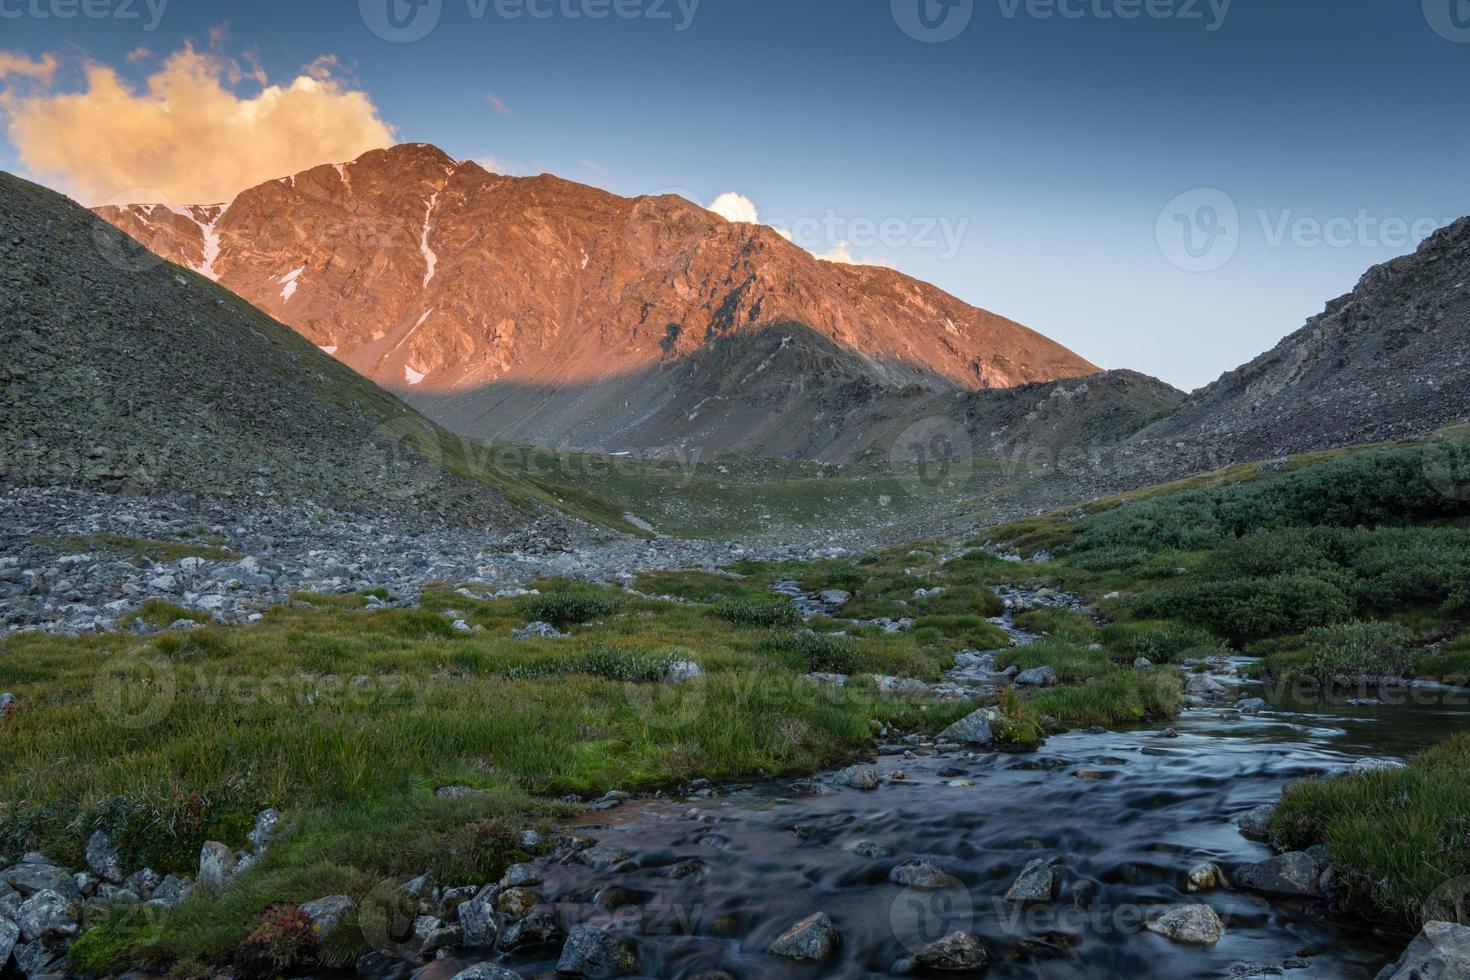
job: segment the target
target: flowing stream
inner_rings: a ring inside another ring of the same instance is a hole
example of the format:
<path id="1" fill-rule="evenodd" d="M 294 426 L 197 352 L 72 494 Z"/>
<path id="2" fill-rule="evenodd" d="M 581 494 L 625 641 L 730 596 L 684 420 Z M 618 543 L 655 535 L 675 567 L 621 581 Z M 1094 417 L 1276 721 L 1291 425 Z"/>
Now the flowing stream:
<path id="1" fill-rule="evenodd" d="M 1178 721 L 1121 732 L 1077 732 L 1052 738 L 1035 753 L 937 751 L 921 742 L 883 745 L 872 764 L 882 779 L 876 790 L 853 790 L 831 772 L 805 782 L 780 781 L 672 799 L 634 802 L 591 818 L 578 831 L 629 855 L 610 869 L 544 858 L 536 865 L 542 894 L 565 924 L 592 922 L 634 940 L 642 976 L 785 977 L 881 977 L 911 973 L 913 952 L 957 928 L 973 932 L 987 946 L 991 978 L 1168 978 L 1270 976 L 1340 980 L 1372 977 L 1401 953 L 1408 937 L 1360 920 L 1335 919 L 1312 900 L 1267 896 L 1227 887 L 1196 893 L 1186 891 L 1186 870 L 1204 860 L 1225 869 L 1273 856 L 1269 847 L 1242 837 L 1235 820 L 1258 804 L 1274 801 L 1289 781 L 1345 770 L 1363 757 L 1400 759 L 1465 728 L 1470 712 L 1465 692 L 1419 688 L 1396 704 L 1358 705 L 1314 699 L 1276 701 L 1260 715 L 1240 715 L 1228 707 L 1237 697 L 1268 696 L 1261 686 L 1238 678 L 1239 659 L 1214 675 L 1232 690 L 1223 707 L 1190 707 Z M 1144 915 L 1203 900 L 1226 920 L 1226 936 L 1215 946 L 1183 946 L 1143 929 Z M 826 911 L 842 937 L 839 951 L 819 965 L 798 964 L 766 953 L 770 941 L 794 922 Z M 1050 856 L 1064 864 L 1063 886 L 1054 902 L 1023 907 L 1003 895 L 1030 861 Z M 891 868 L 909 858 L 928 858 L 960 881 L 961 887 L 924 892 L 889 882 Z M 495 960 L 530 977 L 553 972 L 557 950 Z M 446 958 L 421 971 L 426 980 L 449 977 L 473 961 Z M 860 841 L 874 842 L 890 854 L 871 856 L 853 848 Z"/>

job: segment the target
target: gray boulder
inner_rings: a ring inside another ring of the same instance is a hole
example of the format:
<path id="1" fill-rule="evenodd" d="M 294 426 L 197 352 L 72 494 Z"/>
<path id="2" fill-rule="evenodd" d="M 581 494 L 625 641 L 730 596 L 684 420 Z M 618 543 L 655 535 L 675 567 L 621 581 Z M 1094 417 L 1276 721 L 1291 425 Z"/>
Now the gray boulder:
<path id="1" fill-rule="evenodd" d="M 125 890 L 135 895 L 141 900 L 145 900 L 151 897 L 154 890 L 160 882 L 156 872 L 149 868 L 144 868 L 128 876 L 122 885 Z"/>
<path id="2" fill-rule="evenodd" d="M 1058 677 L 1055 670 L 1049 666 L 1042 666 L 1019 672 L 1013 681 L 1017 686 L 1048 687 L 1055 686 L 1058 682 Z"/>
<path id="3" fill-rule="evenodd" d="M 864 791 L 869 791 L 877 789 L 879 785 L 879 779 L 875 771 L 870 766 L 858 765 L 844 770 L 839 776 L 839 782 L 852 788 Z"/>
<path id="4" fill-rule="evenodd" d="M 583 923 L 573 927 L 562 949 L 556 968 L 558 974 L 571 977 L 604 978 L 630 975 L 637 972 L 637 960 L 626 942 L 593 925 Z"/>
<path id="5" fill-rule="evenodd" d="M 1289 852 L 1258 863 L 1243 865 L 1235 869 L 1234 878 L 1237 885 L 1268 893 L 1312 897 L 1320 895 L 1319 882 L 1326 863 L 1322 855 L 1305 852 Z"/>
<path id="6" fill-rule="evenodd" d="M 852 597 L 851 593 L 843 590 L 833 589 L 829 589 L 818 594 L 818 599 L 826 605 L 833 606 L 840 606 L 850 601 Z"/>
<path id="7" fill-rule="evenodd" d="M 1176 942 L 1193 945 L 1214 945 L 1222 939 L 1226 928 L 1219 916 L 1210 906 L 1199 904 L 1173 908 L 1146 923 L 1148 930 Z"/>
<path id="8" fill-rule="evenodd" d="M 1185 690 L 1187 694 L 1210 700 L 1216 700 L 1224 698 L 1228 693 L 1228 689 L 1213 678 L 1206 674 L 1195 673 L 1188 676 L 1185 686 Z"/>
<path id="9" fill-rule="evenodd" d="M 1059 888 L 1061 862 L 1059 858 L 1039 858 L 1028 863 L 1006 894 L 1006 899 L 1011 901 L 1043 903 L 1051 901 Z"/>
<path id="10" fill-rule="evenodd" d="M 504 873 L 499 883 L 501 888 L 525 887 L 532 886 L 542 883 L 542 878 L 534 866 L 526 863 L 517 863 L 509 866 Z"/>
<path id="11" fill-rule="evenodd" d="M 22 861 L 0 873 L 0 880 L 24 897 L 28 897 L 41 891 L 52 890 L 69 897 L 78 898 L 73 874 L 68 870 L 55 865 L 42 855 L 32 853 L 24 856 Z"/>
<path id="12" fill-rule="evenodd" d="M 517 640 L 524 640 L 536 638 L 566 638 L 572 634 L 559 631 L 550 624 L 538 621 L 528 624 L 525 628 L 512 629 L 511 638 Z"/>
<path id="13" fill-rule="evenodd" d="M 972 934 L 964 931 L 957 931 L 917 951 L 913 960 L 917 967 L 924 970 L 964 972 L 981 970 L 988 964 L 988 954 L 980 940 Z"/>
<path id="14" fill-rule="evenodd" d="M 1238 701 L 1235 706 L 1236 710 L 1245 715 L 1253 715 L 1261 713 L 1269 708 L 1269 704 L 1264 699 L 1258 698 L 1246 698 Z"/>
<path id="15" fill-rule="evenodd" d="M 923 890 L 942 890 L 959 887 L 961 882 L 934 863 L 926 860 L 917 859 L 904 862 L 894 867 L 890 873 L 890 881 L 903 886 Z"/>
<path id="16" fill-rule="evenodd" d="M 698 679 L 703 675 L 701 667 L 693 661 L 674 661 L 669 666 L 664 679 L 667 684 L 679 684 Z"/>
<path id="17" fill-rule="evenodd" d="M 281 820 L 281 814 L 274 807 L 263 811 L 257 815 L 255 826 L 248 836 L 253 851 L 257 854 L 263 853 L 273 837 Z"/>
<path id="18" fill-rule="evenodd" d="M 324 897 L 302 905 L 298 908 L 307 918 L 314 936 L 326 936 L 339 927 L 355 907 L 353 901 L 344 894 Z"/>
<path id="19" fill-rule="evenodd" d="M 1428 922 L 1398 961 L 1378 974 L 1377 980 L 1457 980 L 1470 976 L 1470 928 L 1456 923 L 1440 922 Z"/>
<path id="20" fill-rule="evenodd" d="M 582 851 L 577 857 L 583 864 L 596 869 L 609 869 L 632 859 L 632 853 L 614 845 L 600 844 Z"/>
<path id="21" fill-rule="evenodd" d="M 453 975 L 452 980 L 523 980 L 523 975 L 493 964 L 484 963 L 476 965 Z"/>
<path id="22" fill-rule="evenodd" d="M 41 942 L 19 943 L 14 948 L 12 955 L 16 969 L 25 977 L 37 977 L 52 972 L 54 964 L 60 959 L 60 955 Z"/>
<path id="23" fill-rule="evenodd" d="M 4 969 L 4 964 L 8 963 L 11 954 L 16 946 L 20 936 L 20 928 L 7 917 L 0 915 L 0 970 Z"/>
<path id="24" fill-rule="evenodd" d="M 1270 824 L 1276 810 L 1277 805 L 1273 803 L 1258 805 L 1237 819 L 1237 826 L 1241 834 L 1249 839 L 1260 841 L 1266 841 L 1270 839 Z"/>
<path id="25" fill-rule="evenodd" d="M 498 925 L 494 908 L 490 901 L 477 898 L 458 906 L 458 918 L 462 934 L 462 941 L 465 946 L 471 948 L 488 948 L 494 946 L 498 936 Z"/>
<path id="26" fill-rule="evenodd" d="M 819 962 L 828 958 L 840 945 L 841 939 L 830 917 L 824 912 L 818 912 L 795 923 L 775 939 L 769 946 L 769 952 L 777 956 L 798 961 Z"/>
<path id="27" fill-rule="evenodd" d="M 237 856 L 227 845 L 216 841 L 208 841 L 201 847 L 197 879 L 197 886 L 203 894 L 216 895 L 222 893 L 236 871 L 239 863 Z"/>
<path id="28" fill-rule="evenodd" d="M 90 870 L 101 879 L 116 884 L 121 883 L 125 876 L 117 849 L 109 835 L 101 830 L 96 830 L 90 836 L 85 847 L 85 859 Z"/>
<path id="29" fill-rule="evenodd" d="M 516 951 L 555 945 L 561 937 L 561 929 L 552 910 L 544 905 L 533 909 L 523 917 L 507 925 L 501 935 L 499 948 L 509 951 Z"/>
<path id="30" fill-rule="evenodd" d="M 55 891 L 46 890 L 37 893 L 25 901 L 17 911 L 16 922 L 24 941 L 51 944 L 76 935 L 79 930 L 76 905 L 71 899 Z"/>
<path id="31" fill-rule="evenodd" d="M 150 900 L 171 908 L 183 903 L 190 897 L 194 889 L 194 882 L 186 877 L 169 874 L 154 889 Z"/>
<path id="32" fill-rule="evenodd" d="M 979 709 L 946 728 L 939 736 L 940 740 L 984 747 L 994 744 L 995 739 L 991 726 L 992 721 L 999 716 L 991 709 Z"/>
<path id="33" fill-rule="evenodd" d="M 1224 875 L 1218 865 L 1210 862 L 1200 862 L 1189 869 L 1186 876 L 1186 890 L 1193 892 L 1204 891 L 1220 887 L 1224 881 Z"/>

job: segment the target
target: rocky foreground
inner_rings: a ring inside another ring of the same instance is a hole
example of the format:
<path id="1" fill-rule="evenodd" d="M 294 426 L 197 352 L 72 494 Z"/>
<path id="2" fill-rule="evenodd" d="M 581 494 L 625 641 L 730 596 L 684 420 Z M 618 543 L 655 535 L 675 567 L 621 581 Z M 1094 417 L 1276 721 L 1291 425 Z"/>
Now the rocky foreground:
<path id="1" fill-rule="evenodd" d="M 187 496 L 128 497 L 64 488 L 17 488 L 0 495 L 0 631 L 40 630 L 69 635 L 106 631 L 149 600 L 159 600 L 225 623 L 249 622 L 298 593 L 331 594 L 374 591 L 370 604 L 413 605 L 427 582 L 513 588 L 545 575 L 625 584 L 638 569 L 713 568 L 747 558 L 775 559 L 812 556 L 796 547 L 764 547 L 758 552 L 735 543 L 659 538 L 644 540 L 547 515 L 508 533 L 373 521 L 330 512 L 304 513 L 299 507 L 202 502 Z M 161 560 L 145 555 L 150 550 L 179 555 Z"/>

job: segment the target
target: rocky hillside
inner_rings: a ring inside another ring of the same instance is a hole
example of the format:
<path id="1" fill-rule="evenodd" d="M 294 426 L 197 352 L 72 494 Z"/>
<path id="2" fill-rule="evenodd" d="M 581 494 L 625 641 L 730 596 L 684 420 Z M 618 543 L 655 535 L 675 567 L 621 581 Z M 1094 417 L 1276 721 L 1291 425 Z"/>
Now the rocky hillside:
<path id="1" fill-rule="evenodd" d="M 911 388 L 962 393 L 1094 374 L 1099 369 L 1045 337 L 892 270 L 821 262 L 764 226 L 732 223 L 677 196 L 628 199 L 550 176 L 519 179 L 491 174 L 473 162 L 456 162 L 431 145 L 410 144 L 370 153 L 348 164 L 323 166 L 247 190 L 226 205 L 104 208 L 101 214 L 161 254 L 208 277 L 293 327 L 325 351 L 467 435 L 512 435 L 608 449 L 669 443 L 697 430 L 712 448 L 791 453 L 789 446 L 821 447 L 831 415 Z"/>
<path id="2" fill-rule="evenodd" d="M 1195 393 L 1177 413 L 1137 434 L 1136 440 L 1180 440 L 1214 444 L 1226 459 L 1251 459 L 1414 435 L 1470 418 L 1470 217 L 1437 232 L 1414 253 L 1368 270 L 1352 293 L 1331 302 L 1323 312 L 1271 350 Z"/>
<path id="3" fill-rule="evenodd" d="M 150 494 L 172 491 L 244 501 L 270 500 L 357 512 L 392 510 L 414 518 L 442 518 L 483 528 L 509 528 L 524 521 L 497 488 L 449 474 L 428 457 L 457 442 L 410 408 L 228 292 L 176 266 L 162 262 L 102 220 L 58 194 L 0 173 L 0 340 L 6 353 L 0 368 L 4 389 L 0 423 L 0 482 L 10 487 L 48 485 Z"/>

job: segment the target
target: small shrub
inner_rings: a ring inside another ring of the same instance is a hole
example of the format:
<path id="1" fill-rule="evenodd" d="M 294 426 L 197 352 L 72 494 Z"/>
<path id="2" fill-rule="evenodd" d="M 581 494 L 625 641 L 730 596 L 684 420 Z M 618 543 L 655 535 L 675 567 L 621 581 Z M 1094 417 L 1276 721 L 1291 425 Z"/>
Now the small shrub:
<path id="1" fill-rule="evenodd" d="M 569 674 L 582 674 L 613 681 L 629 683 L 662 681 L 675 661 L 681 658 L 677 653 L 645 654 L 638 649 L 627 650 L 606 646 L 595 646 L 579 657 L 558 657 L 512 667 L 505 673 L 508 678 L 514 680 L 533 680 Z"/>
<path id="2" fill-rule="evenodd" d="M 912 599 L 910 604 L 925 614 L 943 614 L 991 617 L 1000 615 L 1004 610 L 1004 605 L 998 597 L 988 589 L 966 586 L 946 588 L 941 592 L 921 598 Z"/>
<path id="3" fill-rule="evenodd" d="M 1167 621 L 1127 621 L 1108 625 L 1100 631 L 1100 641 L 1119 661 L 1129 663 L 1142 656 L 1157 664 L 1174 662 L 1193 652 L 1218 651 L 1225 645 L 1224 641 L 1207 630 L 1182 623 Z"/>
<path id="4" fill-rule="evenodd" d="M 1304 667 L 1312 676 L 1324 681 L 1341 680 L 1350 682 L 1366 676 L 1406 676 L 1412 672 L 1414 659 L 1408 632 L 1398 625 L 1388 622 L 1364 622 L 1360 621 L 1316 628 L 1308 631 L 1303 638 L 1303 651 L 1306 655 Z"/>
<path id="5" fill-rule="evenodd" d="M 317 944 L 309 917 L 295 905 L 277 905 L 266 909 L 258 915 L 248 935 L 235 954 L 235 965 L 239 976 L 247 978 L 262 978 L 278 976 L 293 965 L 303 965 L 312 961 Z"/>
<path id="6" fill-rule="evenodd" d="M 1300 632 L 1306 629 L 1349 619 L 1354 604 L 1341 590 L 1329 583 L 1305 576 L 1287 575 L 1268 578 L 1199 583 L 1147 593 L 1134 602 L 1134 613 L 1146 618 L 1179 620 L 1205 628 L 1237 644 Z"/>
<path id="7" fill-rule="evenodd" d="M 852 674 L 859 669 L 859 651 L 857 646 L 850 638 L 802 631 L 798 632 L 775 634 L 761 643 L 761 652 L 782 657 L 793 655 L 799 657 L 807 672 L 819 673 Z"/>
<path id="8" fill-rule="evenodd" d="M 611 616 L 620 611 L 623 603 L 613 598 L 597 595 L 566 592 L 555 592 L 529 598 L 523 607 L 523 615 L 529 621 L 545 622 L 557 627 L 564 628 Z"/>
<path id="9" fill-rule="evenodd" d="M 714 609 L 715 615 L 726 621 L 739 626 L 763 628 L 796 627 L 802 623 L 801 614 L 793 604 L 786 600 L 770 600 L 756 601 L 731 599 L 717 604 Z"/>

